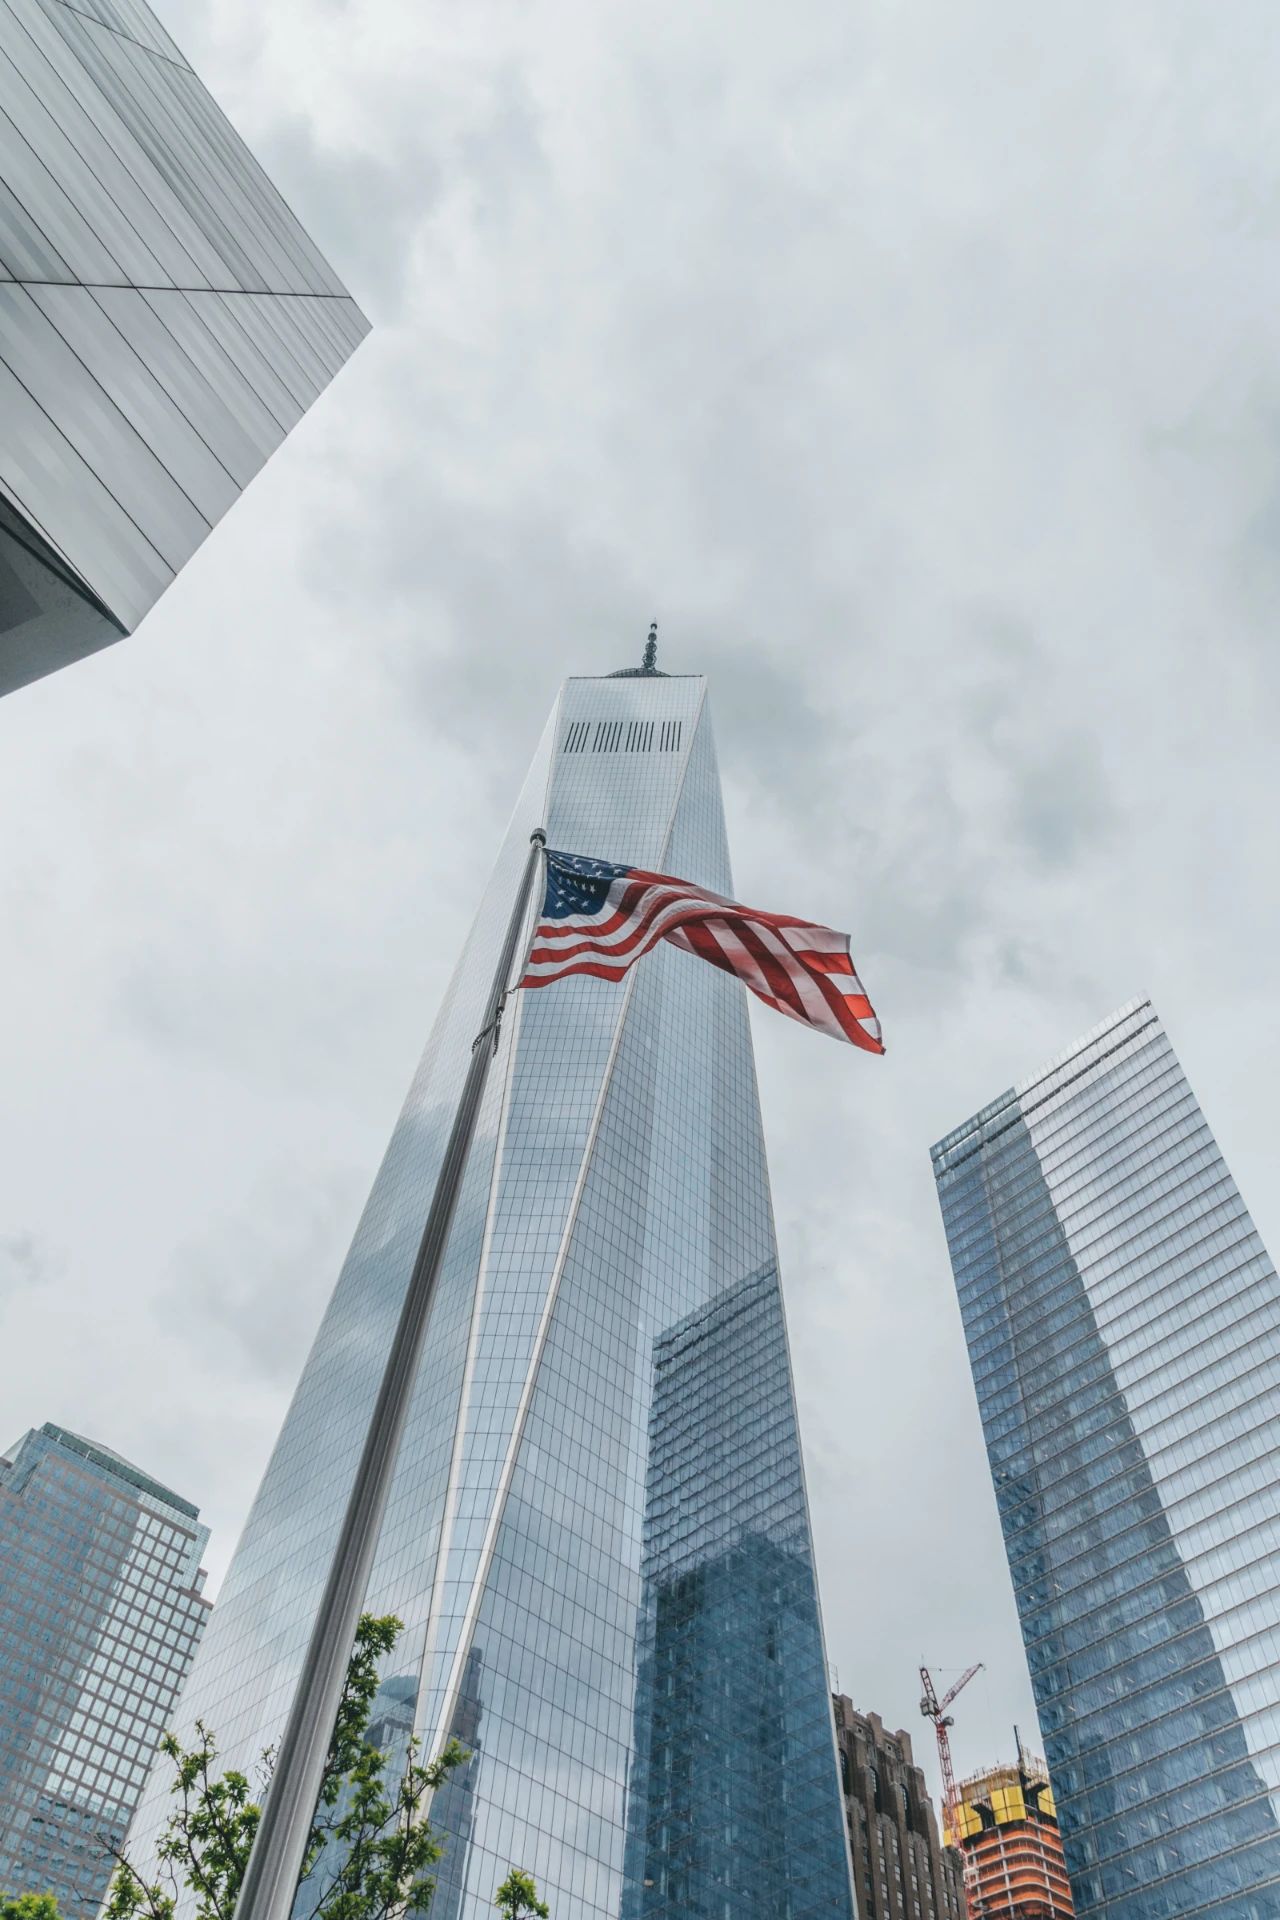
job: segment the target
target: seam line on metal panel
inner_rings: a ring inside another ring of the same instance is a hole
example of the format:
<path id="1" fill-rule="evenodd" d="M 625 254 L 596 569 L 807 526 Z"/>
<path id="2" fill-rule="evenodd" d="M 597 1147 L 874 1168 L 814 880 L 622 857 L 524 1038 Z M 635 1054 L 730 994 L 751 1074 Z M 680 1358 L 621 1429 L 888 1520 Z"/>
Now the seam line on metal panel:
<path id="1" fill-rule="evenodd" d="M 118 497 L 8 361 L 0 361 L 16 384 L 48 421 L 54 432 L 97 483 L 123 516 L 135 529 L 144 546 L 151 551 L 170 577 L 166 585 L 175 577 L 181 566 L 174 566 L 154 543 Z M 11 480 L 5 478 L 4 484 L 15 500 L 22 500 Z M 23 507 L 24 514 L 35 524 L 39 524 L 35 515 Z"/>
<path id="2" fill-rule="evenodd" d="M 216 518 L 210 519 L 173 470 L 142 434 L 137 424 L 132 420 L 72 342 L 32 296 L 28 297 L 44 317 L 68 351 L 81 367 L 89 381 L 102 398 L 155 461 L 157 466 L 164 472 L 177 492 L 186 499 L 193 512 L 206 526 L 206 534 L 200 537 L 202 542 L 216 523 Z M 234 487 L 235 478 L 216 456 L 193 423 L 175 400 L 174 412 L 187 423 Z M 168 392 L 157 379 L 156 383 L 162 392 Z M 145 369 L 145 365 L 140 356 L 136 356 Z M 130 343 L 126 341 L 126 347 L 133 351 Z M 114 325 L 107 315 L 108 323 Z"/>
<path id="3" fill-rule="evenodd" d="M 11 490 L 7 481 L 0 479 L 0 502 L 10 509 L 21 528 L 0 524 L 0 532 L 4 533 L 48 571 L 56 572 L 60 566 L 66 570 L 65 584 L 90 602 L 100 614 L 118 628 L 123 637 L 126 631 L 57 542 Z M 21 533 L 20 528 L 47 547 L 48 553 L 43 552 Z"/>
<path id="4" fill-rule="evenodd" d="M 190 252 L 180 235 L 176 233 L 164 210 L 155 199 L 146 183 L 135 174 L 123 155 L 119 154 L 112 142 L 108 141 L 102 127 L 95 123 L 85 104 L 77 99 L 74 90 L 70 88 L 41 48 L 28 31 L 28 37 L 64 89 L 97 130 L 127 176 L 137 188 L 139 193 L 184 252 L 191 258 Z M 119 107 L 109 91 L 104 87 L 100 78 L 86 63 L 82 52 L 63 32 L 57 24 L 56 16 L 48 15 L 49 24 L 66 46 L 71 57 L 111 113 L 115 122 L 122 127 L 135 146 L 141 146 L 128 122 L 120 112 Z M 299 258 L 292 246 L 290 237 L 284 229 L 273 226 L 271 221 L 263 217 L 263 207 L 250 204 L 251 215 L 257 220 L 259 229 L 258 237 L 281 242 L 285 253 L 295 267 L 300 265 Z M 85 13 L 61 0 L 66 12 L 76 15 L 114 35 L 118 41 L 134 45 L 144 52 L 153 52 L 142 44 L 116 29 L 110 24 Z M 94 165 L 68 132 L 66 136 L 69 143 L 89 172 L 109 194 L 109 190 Z M 167 66 L 186 73 L 202 91 L 216 115 L 225 120 L 220 111 L 200 82 L 193 69 L 168 59 Z M 126 209 L 121 205 L 118 210 L 141 245 L 154 257 L 158 257 L 135 225 Z M 150 159 L 152 170 L 159 175 L 162 171 L 153 158 L 144 152 L 144 158 Z M 198 195 L 200 191 L 199 185 L 190 174 L 186 176 Z M 260 174 L 262 172 L 246 148 L 244 153 Z M 179 128 L 185 140 L 189 140 L 189 129 Z M 209 241 L 213 237 L 202 229 L 205 238 Z M 44 101 L 39 100 L 46 112 L 50 111 Z M 196 128 L 197 138 L 203 130 Z M 35 280 L 26 284 L 42 284 Z M 165 55 L 157 55 L 161 60 L 166 59 Z M 23 74 L 24 83 L 31 87 Z M 275 192 L 271 182 L 266 183 Z M 50 284 L 67 284 L 65 281 Z M 106 58 L 105 47 L 102 51 Z M 215 250 L 218 244 L 214 241 Z"/>
<path id="5" fill-rule="evenodd" d="M 138 289 L 158 321 L 179 345 L 183 343 L 166 319 L 164 310 L 150 296 L 153 292 L 176 291 L 181 294 L 183 305 L 202 331 L 215 353 L 221 357 L 255 397 L 269 420 L 273 422 L 281 435 L 277 447 L 292 429 L 274 408 L 272 401 L 255 382 L 250 369 L 235 360 L 229 347 L 208 323 L 201 308 L 193 303 L 189 291 L 180 289 Z"/>
<path id="6" fill-rule="evenodd" d="M 195 270 L 199 271 L 195 258 L 126 156 L 108 136 L 104 125 L 93 113 L 28 26 L 14 14 L 30 45 L 58 86 L 87 123 L 133 187 Z M 54 113 L 47 100 L 22 71 L 18 69 L 32 96 L 59 128 L 86 170 L 113 202 L 143 250 L 164 270 L 159 253 L 144 236 L 131 214 L 113 192 L 94 161 L 72 134 L 66 122 Z M 149 157 L 121 114 L 117 103 L 108 98 L 96 77 L 85 64 L 80 52 L 60 29 L 55 18 L 46 15 L 49 30 L 74 68 L 89 84 L 111 112 L 113 123 L 124 131 L 134 148 L 146 161 Z M 33 279 L 23 284 L 48 284 Z M 150 160 L 152 173 L 158 172 L 155 162 Z M 79 12 L 75 8 L 67 6 L 68 12 Z"/>
<path id="7" fill-rule="evenodd" d="M 162 60 L 195 78 L 194 70 L 173 43 L 178 59 L 160 49 L 151 47 L 113 24 L 87 12 L 83 9 L 70 4 L 70 0 L 58 0 L 65 10 L 85 20 L 91 25 L 109 33 L 155 58 Z"/>
<path id="8" fill-rule="evenodd" d="M 237 497 L 243 490 L 234 473 L 228 468 L 182 403 L 145 359 L 125 333 L 120 328 L 114 318 L 102 303 L 94 299 L 93 303 L 124 344 L 127 351 L 132 354 L 155 382 L 160 391 L 169 398 L 178 417 L 184 420 L 237 490 Z M 177 349 L 189 366 L 195 366 L 179 345 Z M 199 370 L 195 370 L 199 378 Z"/>
<path id="9" fill-rule="evenodd" d="M 252 179 L 265 185 L 271 198 L 282 208 L 293 228 L 301 232 L 298 222 L 249 149 L 242 142 L 191 66 L 150 48 L 113 25 L 78 9 L 67 0 L 60 0 L 65 12 L 78 16 L 112 36 L 95 49 L 120 77 L 118 45 L 130 44 L 163 63 L 155 73 L 144 67 L 133 70 L 126 65 L 123 72 L 141 81 L 144 91 L 150 92 L 151 121 L 158 129 L 164 121 L 178 136 L 178 146 L 184 151 L 190 146 L 193 131 L 197 142 L 203 138 L 209 144 L 209 112 L 229 133 L 241 152 L 228 156 L 223 142 L 223 159 L 232 158 L 244 183 Z M 295 245 L 297 235 L 275 218 L 274 211 L 265 206 L 261 198 L 246 194 L 240 212 L 242 229 L 259 241 L 280 245 L 285 256 L 306 275 L 309 263 Z M 167 95 L 158 78 L 165 71 L 185 73 L 209 110 L 201 124 L 201 115 L 191 113 L 191 101 L 171 92 Z M 104 86 L 101 78 L 86 62 L 81 51 L 68 41 L 79 64 L 117 119 L 127 127 L 113 96 L 113 89 Z M 197 178 L 183 166 L 180 170 L 199 198 L 213 207 Z M 217 215 L 227 235 L 235 236 L 234 202 L 224 194 L 224 204 L 233 217 L 227 222 Z M 307 235 L 301 236 L 326 272 L 332 273 Z M 205 227 L 203 236 L 212 242 L 216 251 L 226 251 Z M 178 149 L 171 146 L 166 156 L 172 162 Z M 129 87 L 130 99 L 137 104 L 136 89 Z M 48 16 L 56 27 L 56 16 Z"/>
<path id="10" fill-rule="evenodd" d="M 355 307 L 356 303 L 352 295 L 262 287 L 222 287 L 209 284 L 188 286 L 172 281 L 155 284 L 125 279 L 109 282 L 93 282 L 76 279 L 47 279 L 30 276 L 15 276 L 4 283 L 22 286 L 43 286 L 90 291 L 99 290 L 114 291 L 204 293 L 250 296 L 285 300 L 344 301 Z"/>

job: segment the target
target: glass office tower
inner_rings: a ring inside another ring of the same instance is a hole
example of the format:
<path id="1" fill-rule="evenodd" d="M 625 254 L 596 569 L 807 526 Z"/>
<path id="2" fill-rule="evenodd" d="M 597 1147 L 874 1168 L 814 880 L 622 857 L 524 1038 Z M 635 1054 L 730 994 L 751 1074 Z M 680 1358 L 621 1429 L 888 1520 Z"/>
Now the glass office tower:
<path id="1" fill-rule="evenodd" d="M 934 1147 L 933 1161 L 1073 1892 L 1079 1920 L 1276 1920 L 1280 1898 L 1280 1284 L 1150 1002 L 1126 1006 L 1042 1072 L 1000 1097 Z"/>
<path id="2" fill-rule="evenodd" d="M 52 1892 L 68 1920 L 93 1920 L 115 1865 L 107 1847 L 119 1848 L 209 1614 L 199 1562 L 208 1537 L 196 1507 L 98 1444 L 46 1422 L 0 1459 L 0 1893 Z"/>
<path id="3" fill-rule="evenodd" d="M 450 1836 L 434 1912 L 444 1920 L 482 1920 L 511 1864 L 533 1871 L 558 1920 L 852 1919 L 852 1891 L 744 990 L 724 973 L 663 944 L 617 986 L 584 977 L 513 997 L 465 1179 L 368 1598 L 406 1622 L 383 1692 L 412 1713 L 429 1752 L 456 1732 L 473 1756 L 432 1810 Z M 182 1707 L 216 1728 L 229 1758 L 245 1762 L 280 1733 L 532 828 L 545 822 L 553 847 L 674 872 L 724 893 L 732 887 L 705 682 L 645 672 L 567 682 L 551 715 L 466 947 L 260 1489 Z M 139 1819 L 141 1845 L 165 1808 L 154 1784 Z"/>
<path id="4" fill-rule="evenodd" d="M 0 71 L 0 695 L 110 643 L 133 628 L 368 331 L 364 317 L 143 0 L 5 0 Z"/>

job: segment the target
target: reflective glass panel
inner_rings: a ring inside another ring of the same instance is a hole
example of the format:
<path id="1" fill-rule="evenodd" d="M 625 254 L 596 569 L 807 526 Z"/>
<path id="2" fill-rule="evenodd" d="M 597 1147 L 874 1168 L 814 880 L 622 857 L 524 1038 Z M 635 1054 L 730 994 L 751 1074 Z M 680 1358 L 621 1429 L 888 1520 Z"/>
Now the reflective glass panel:
<path id="1" fill-rule="evenodd" d="M 406 1622 L 380 1700 L 415 1726 L 430 1752 L 456 1734 L 471 1755 L 432 1810 L 448 1838 L 432 1920 L 482 1920 L 512 1862 L 533 1871 L 558 1920 L 853 1919 L 850 1873 L 751 1047 L 742 989 L 691 955 L 661 945 L 620 984 L 579 977 L 513 1000 L 489 1080 L 373 1572 L 368 1604 Z M 732 890 L 714 745 L 702 680 L 640 675 L 568 682 L 544 735 L 482 905 L 238 1549 L 182 1711 L 216 1725 L 228 1756 L 250 1756 L 279 1735 L 532 827 L 545 822 L 554 845 Z M 158 1783 L 139 1818 L 142 1844 L 164 1810 Z"/>
<path id="2" fill-rule="evenodd" d="M 68 1920 L 93 1920 L 114 1865 L 107 1847 L 119 1847 L 208 1615 L 199 1561 L 208 1537 L 194 1506 L 91 1442 L 49 1424 L 26 1435 L 9 1459 L 0 1459 L 0 1888 L 11 1894 L 52 1892 Z"/>
<path id="3" fill-rule="evenodd" d="M 1266 1920 L 1280 1910 L 1280 1640 L 1275 1623 L 1280 1580 L 1280 1284 L 1149 1001 L 1125 1007 L 1050 1067 L 991 1104 L 934 1148 L 934 1166 L 1077 1913 L 1086 1920 L 1168 1920 L 1199 1913 L 1220 1920 Z"/>

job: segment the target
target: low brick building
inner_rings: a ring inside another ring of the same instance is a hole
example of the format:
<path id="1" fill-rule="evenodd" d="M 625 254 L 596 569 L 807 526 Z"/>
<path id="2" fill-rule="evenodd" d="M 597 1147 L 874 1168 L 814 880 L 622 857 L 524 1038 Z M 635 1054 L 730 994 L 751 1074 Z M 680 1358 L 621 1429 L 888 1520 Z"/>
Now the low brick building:
<path id="1" fill-rule="evenodd" d="M 835 1724 L 860 1920 L 966 1920 L 962 1856 L 940 1844 L 938 1824 L 921 1769 L 914 1762 L 909 1733 L 887 1731 L 878 1714 L 858 1712 L 846 1696 L 834 1696 Z"/>

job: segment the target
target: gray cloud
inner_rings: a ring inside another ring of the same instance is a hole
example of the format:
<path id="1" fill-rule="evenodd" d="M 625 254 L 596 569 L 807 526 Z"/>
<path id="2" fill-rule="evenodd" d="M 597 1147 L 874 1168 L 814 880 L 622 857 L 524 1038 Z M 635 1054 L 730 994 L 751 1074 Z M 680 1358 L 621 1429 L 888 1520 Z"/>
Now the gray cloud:
<path id="1" fill-rule="evenodd" d="M 229 1369 L 248 1370 L 281 1391 L 291 1392 L 324 1308 L 363 1203 L 366 1178 L 361 1169 L 277 1169 L 274 1178 L 263 1178 L 249 1197 L 243 1215 L 217 1217 L 202 1236 L 175 1249 L 168 1283 L 156 1301 L 155 1314 L 193 1348 L 207 1350 L 211 1341 Z"/>
<path id="2" fill-rule="evenodd" d="M 45 1286 L 57 1273 L 59 1262 L 46 1246 L 28 1231 L 0 1235 L 0 1305 L 9 1294 L 25 1288 Z"/>
<path id="3" fill-rule="evenodd" d="M 342 376 L 132 640 L 0 704 L 0 809 L 21 826 L 0 852 L 6 942 L 0 1216 L 66 1256 L 58 1287 L 9 1287 L 4 1328 L 24 1357 L 10 1390 L 15 1423 L 60 1416 L 164 1471 L 203 1504 L 223 1566 L 286 1403 L 292 1374 L 446 980 L 517 783 L 560 676 L 631 662 L 656 615 L 667 667 L 709 672 L 739 890 L 847 925 L 891 1040 L 885 1063 L 854 1059 L 762 1016 L 755 1025 L 830 1646 L 844 1688 L 900 1724 L 916 1719 L 916 1663 L 989 1662 L 956 1726 L 962 1767 L 1001 1755 L 1031 1710 L 926 1153 L 930 1141 L 1137 990 L 1154 993 L 1245 1193 L 1274 1245 L 1274 838 L 1277 281 L 1272 88 L 1280 26 L 1259 0 L 1086 2 L 1027 22 L 1003 0 L 868 9 L 541 1 L 508 7 L 181 0 L 174 31 L 380 324 Z"/>
<path id="4" fill-rule="evenodd" d="M 269 139 L 258 149 L 260 159 L 290 204 L 304 220 L 307 205 L 323 208 L 327 252 L 342 263 L 341 274 L 348 285 L 359 290 L 360 304 L 378 321 L 396 316 L 402 304 L 418 222 L 439 194 L 439 166 L 428 158 L 333 151 L 314 124 L 301 118 L 288 118 L 272 130 Z"/>

